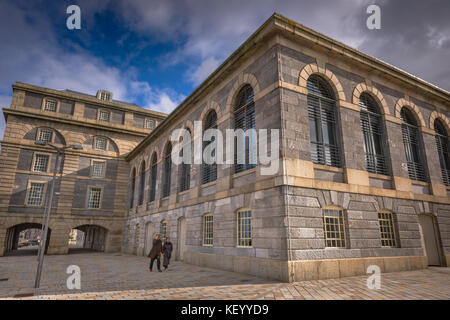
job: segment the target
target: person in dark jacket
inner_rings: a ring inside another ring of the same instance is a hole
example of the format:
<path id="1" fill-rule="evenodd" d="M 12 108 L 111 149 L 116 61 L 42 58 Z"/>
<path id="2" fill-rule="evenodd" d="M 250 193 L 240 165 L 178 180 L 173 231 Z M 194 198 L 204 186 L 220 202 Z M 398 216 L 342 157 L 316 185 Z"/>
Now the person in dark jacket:
<path id="1" fill-rule="evenodd" d="M 173 246 L 171 242 L 169 237 L 167 237 L 164 243 L 162 251 L 164 256 L 163 259 L 163 265 L 166 270 L 170 262 L 171 255 L 173 248 Z"/>
<path id="2" fill-rule="evenodd" d="M 157 267 L 159 272 L 161 272 L 160 265 L 160 256 L 163 250 L 162 245 L 159 234 L 157 234 L 153 240 L 152 247 L 148 256 L 150 259 L 150 264 L 149 268 L 151 272 L 152 270 L 154 261 L 157 260 Z"/>

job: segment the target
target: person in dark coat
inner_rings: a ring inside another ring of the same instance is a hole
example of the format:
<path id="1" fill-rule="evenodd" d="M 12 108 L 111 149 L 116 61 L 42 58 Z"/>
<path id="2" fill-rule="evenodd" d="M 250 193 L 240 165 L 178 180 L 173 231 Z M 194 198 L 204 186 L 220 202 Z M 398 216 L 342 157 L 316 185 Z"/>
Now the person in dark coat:
<path id="1" fill-rule="evenodd" d="M 152 270 L 154 261 L 157 260 L 157 267 L 159 272 L 161 272 L 160 265 L 160 256 L 163 250 L 162 245 L 159 234 L 157 234 L 153 240 L 152 247 L 148 256 L 150 259 L 150 264 L 149 268 L 151 272 Z"/>
<path id="2" fill-rule="evenodd" d="M 171 242 L 169 237 L 167 237 L 164 243 L 162 251 L 163 251 L 163 265 L 166 270 L 170 262 L 171 255 L 173 248 L 173 246 Z"/>

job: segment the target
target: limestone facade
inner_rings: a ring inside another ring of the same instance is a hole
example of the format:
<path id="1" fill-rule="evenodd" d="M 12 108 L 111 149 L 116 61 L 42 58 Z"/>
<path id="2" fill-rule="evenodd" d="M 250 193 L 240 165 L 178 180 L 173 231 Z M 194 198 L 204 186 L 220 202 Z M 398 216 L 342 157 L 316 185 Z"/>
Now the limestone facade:
<path id="1" fill-rule="evenodd" d="M 151 238 L 162 230 L 161 223 L 175 245 L 177 257 L 191 263 L 252 274 L 287 281 L 328 278 L 365 274 L 369 265 L 375 264 L 384 272 L 425 268 L 430 262 L 424 245 L 432 239 L 437 260 L 431 264 L 446 265 L 450 262 L 450 188 L 443 183 L 433 124 L 438 116 L 449 131 L 450 104 L 449 93 L 278 15 L 274 15 L 233 54 L 196 90 L 126 157 L 131 164 L 129 175 L 129 195 L 133 194 L 123 232 L 123 251 L 142 255 L 150 250 Z M 261 175 L 261 166 L 234 174 L 233 165 L 217 165 L 217 180 L 202 185 L 201 165 L 191 164 L 189 190 L 179 192 L 181 166 L 172 165 L 169 196 L 164 197 L 161 192 L 167 171 L 163 159 L 171 132 L 178 128 L 193 128 L 194 121 L 204 121 L 210 109 L 217 113 L 217 127 L 225 134 L 226 129 L 234 128 L 233 109 L 238 91 L 247 83 L 254 89 L 255 129 L 280 129 L 280 168 L 274 176 Z M 335 96 L 342 163 L 341 168 L 312 162 L 307 100 L 308 96 L 307 80 L 311 75 L 318 75 L 328 83 Z M 389 171 L 387 175 L 369 173 L 366 168 L 363 133 L 361 127 L 359 99 L 361 93 L 368 93 L 376 102 L 381 112 Z M 407 107 L 417 120 L 423 147 L 421 151 L 426 165 L 426 181 L 410 180 L 402 135 L 401 107 Z M 343 211 L 346 244 L 343 248 L 327 247 L 324 228 L 324 211 L 329 207 Z M 251 210 L 252 219 L 252 246 L 238 246 L 238 213 L 240 209 Z M 379 215 L 383 211 L 391 214 L 396 241 L 394 246 L 382 245 Z M 204 245 L 204 214 L 213 215 L 213 245 Z M 156 196 L 151 200 L 151 161 L 155 155 L 157 162 Z M 142 204 L 137 203 L 142 178 L 144 187 Z M 420 222 L 430 218 L 432 229 L 423 229 Z"/>

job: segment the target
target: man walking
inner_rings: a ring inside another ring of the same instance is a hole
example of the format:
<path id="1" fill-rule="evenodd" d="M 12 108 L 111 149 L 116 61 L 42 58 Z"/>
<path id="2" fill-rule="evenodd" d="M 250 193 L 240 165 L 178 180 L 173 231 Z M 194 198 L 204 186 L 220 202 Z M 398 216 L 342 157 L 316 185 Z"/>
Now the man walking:
<path id="1" fill-rule="evenodd" d="M 148 256 L 150 259 L 150 264 L 149 268 L 151 272 L 152 270 L 154 261 L 157 260 L 157 267 L 159 272 L 162 272 L 160 266 L 160 256 L 162 252 L 162 242 L 160 239 L 160 237 L 158 233 L 153 240 L 152 245 L 152 247 Z"/>

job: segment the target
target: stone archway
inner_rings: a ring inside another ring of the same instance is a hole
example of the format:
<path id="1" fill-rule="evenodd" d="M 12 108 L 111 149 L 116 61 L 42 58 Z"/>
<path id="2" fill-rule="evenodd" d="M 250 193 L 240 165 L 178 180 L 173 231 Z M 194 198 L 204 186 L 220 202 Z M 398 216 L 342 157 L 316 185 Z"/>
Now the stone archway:
<path id="1" fill-rule="evenodd" d="M 96 225 L 91 225 L 87 224 L 85 225 L 78 226 L 72 229 L 79 231 L 83 233 L 82 244 L 81 243 L 77 245 L 77 248 L 69 248 L 69 253 L 84 252 L 88 251 L 103 252 L 105 251 L 107 240 L 108 234 L 108 230 L 102 226 Z M 74 241 L 69 238 L 68 241 Z M 70 232 L 73 234 L 73 231 Z"/>
<path id="2" fill-rule="evenodd" d="M 8 228 L 6 232 L 5 244 L 4 253 L 6 255 L 37 255 L 37 246 L 40 241 L 40 230 L 42 229 L 42 225 L 38 223 L 21 223 Z M 21 234 L 28 230 L 35 230 L 33 239 L 21 239 Z M 46 244 L 45 253 L 47 253 L 50 242 L 51 233 L 51 229 L 49 227 L 48 231 Z M 26 243 L 30 243 L 27 246 L 21 246 Z M 33 241 L 37 239 L 37 242 Z"/>

